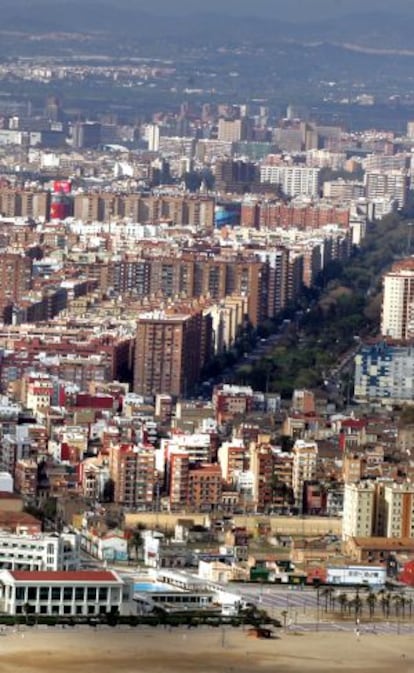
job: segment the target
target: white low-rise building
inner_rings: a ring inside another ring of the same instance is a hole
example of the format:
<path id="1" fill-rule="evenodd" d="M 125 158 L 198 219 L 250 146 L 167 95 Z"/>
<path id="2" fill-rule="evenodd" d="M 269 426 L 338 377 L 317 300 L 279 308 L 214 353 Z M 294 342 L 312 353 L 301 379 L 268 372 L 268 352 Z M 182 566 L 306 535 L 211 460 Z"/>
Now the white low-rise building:
<path id="1" fill-rule="evenodd" d="M 80 565 L 80 535 L 73 533 L 23 535 L 0 532 L 0 568 L 12 570 L 44 571 L 71 570 L 77 570 Z"/>
<path id="2" fill-rule="evenodd" d="M 352 565 L 348 566 L 333 566 L 327 568 L 327 576 L 326 583 L 337 585 L 351 585 L 374 586 L 379 587 L 385 584 L 387 577 L 387 572 L 385 566 L 377 566 Z"/>
<path id="3" fill-rule="evenodd" d="M 114 571 L 59 571 L 55 572 L 41 571 L 14 571 L 2 570 L 0 574 L 0 608 L 2 612 L 11 615 L 30 613 L 42 615 L 89 616 L 108 613 L 116 611 L 121 612 L 123 600 L 123 589 L 124 583 Z"/>

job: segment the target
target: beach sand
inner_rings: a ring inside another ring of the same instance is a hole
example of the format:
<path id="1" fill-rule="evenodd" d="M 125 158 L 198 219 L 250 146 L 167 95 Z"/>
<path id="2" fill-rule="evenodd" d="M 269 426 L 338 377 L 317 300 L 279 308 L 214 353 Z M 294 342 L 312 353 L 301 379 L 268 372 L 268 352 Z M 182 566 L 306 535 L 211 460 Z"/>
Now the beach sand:
<path id="1" fill-rule="evenodd" d="M 414 673 L 414 638 L 407 636 L 381 636 L 362 634 L 360 640 L 350 633 L 319 633 L 300 635 L 278 633 L 278 638 L 268 641 L 251 639 L 241 630 L 226 630 L 224 637 L 221 629 L 181 629 L 141 628 L 127 630 L 115 629 L 90 630 L 82 629 L 28 629 L 23 632 L 9 632 L 0 638 L 0 673 L 116 673 L 257 673 L 305 673 L 309 672 L 332 673 L 339 671 L 343 673 L 382 673 L 396 671 L 400 673 Z"/>

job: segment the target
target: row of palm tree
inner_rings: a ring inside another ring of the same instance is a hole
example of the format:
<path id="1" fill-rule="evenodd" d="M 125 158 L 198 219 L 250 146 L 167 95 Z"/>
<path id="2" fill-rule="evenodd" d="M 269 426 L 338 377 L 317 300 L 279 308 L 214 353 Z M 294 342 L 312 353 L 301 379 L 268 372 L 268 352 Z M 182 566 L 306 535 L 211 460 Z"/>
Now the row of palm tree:
<path id="1" fill-rule="evenodd" d="M 357 619 L 367 612 L 371 619 L 375 617 L 377 608 L 381 608 L 382 616 L 386 618 L 393 616 L 400 618 L 412 617 L 413 613 L 413 598 L 405 596 L 404 594 L 391 592 L 383 589 L 376 593 L 369 591 L 368 595 L 362 597 L 359 590 L 351 597 L 345 592 L 338 594 L 334 587 L 325 587 L 322 589 L 318 589 L 318 608 L 322 608 L 326 613 L 335 612 L 338 605 L 342 615 L 354 615 Z"/>

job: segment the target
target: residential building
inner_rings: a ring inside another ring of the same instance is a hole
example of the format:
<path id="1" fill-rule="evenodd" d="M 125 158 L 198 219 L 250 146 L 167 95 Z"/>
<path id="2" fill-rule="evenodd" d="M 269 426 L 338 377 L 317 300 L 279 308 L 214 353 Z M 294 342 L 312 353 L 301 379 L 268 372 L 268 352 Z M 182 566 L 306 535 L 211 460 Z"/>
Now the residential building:
<path id="1" fill-rule="evenodd" d="M 268 511 L 272 504 L 273 500 L 273 482 L 274 452 L 273 448 L 268 442 L 262 442 L 260 437 L 257 443 L 252 442 L 250 446 L 250 470 L 253 475 L 253 499 L 257 511 L 262 512 Z"/>
<path id="2" fill-rule="evenodd" d="M 296 507 L 302 512 L 303 508 L 303 494 L 305 482 L 314 480 L 316 476 L 316 472 L 318 456 L 318 447 L 316 442 L 300 440 L 296 440 L 293 449 L 292 482 L 292 486 L 294 494 Z"/>
<path id="3" fill-rule="evenodd" d="M 375 401 L 389 404 L 405 402 L 412 403 L 414 399 L 414 346 L 395 346 L 380 342 L 369 346 L 363 346 L 355 358 L 354 389 L 355 399 L 359 402 L 371 402 Z"/>
<path id="4" fill-rule="evenodd" d="M 414 266 L 410 260 L 394 266 L 392 270 L 384 276 L 383 283 L 383 290 L 381 333 L 385 337 L 398 340 L 403 340 L 408 339 L 414 336 Z"/>
<path id="5" fill-rule="evenodd" d="M 366 481 L 354 484 L 352 483 L 345 484 L 344 496 L 342 538 L 346 540 L 351 537 L 368 537 L 374 534 L 375 526 L 376 486 L 374 482 Z"/>
<path id="6" fill-rule="evenodd" d="M 409 481 L 404 483 L 399 483 L 385 484 L 381 487 L 379 495 L 380 503 L 378 508 L 382 515 L 379 524 L 378 534 L 391 538 L 414 538 L 414 485 Z"/>
<path id="7" fill-rule="evenodd" d="M 167 470 L 168 484 L 169 502 L 171 510 L 178 509 L 185 509 L 188 500 L 189 492 L 189 482 L 190 460 L 189 453 L 181 449 L 174 449 L 170 452 Z"/>
<path id="8" fill-rule="evenodd" d="M 121 504 L 126 507 L 146 509 L 152 506 L 154 498 L 155 480 L 155 458 L 153 446 L 138 446 L 130 444 L 121 444 L 110 447 L 109 456 L 109 465 L 111 477 L 114 483 L 114 502 Z"/>
<path id="9" fill-rule="evenodd" d="M 278 184 L 284 195 L 291 197 L 301 196 L 318 197 L 320 187 L 319 180 L 320 169 L 316 168 L 297 166 L 275 165 L 269 165 L 265 163 L 261 165 L 260 174 L 260 182 L 265 183 Z"/>
<path id="10" fill-rule="evenodd" d="M 220 466 L 216 464 L 203 464 L 198 467 L 191 468 L 189 473 L 188 501 L 187 505 L 190 510 L 195 511 L 213 511 L 219 508 L 221 504 L 222 494 L 222 479 Z"/>
<path id="11" fill-rule="evenodd" d="M 185 395 L 190 392 L 199 379 L 201 369 L 206 359 L 203 350 L 203 345 L 207 340 L 211 340 L 211 321 L 200 313 L 188 314 L 168 314 L 163 311 L 155 311 L 139 315 L 138 320 L 135 354 L 134 381 L 134 392 L 144 395 L 154 395 L 164 393 L 176 396 Z"/>
<path id="12" fill-rule="evenodd" d="M 17 460 L 15 466 L 15 491 L 27 499 L 34 499 L 37 493 L 38 479 L 38 464 L 33 460 L 27 459 L 29 460 Z"/>

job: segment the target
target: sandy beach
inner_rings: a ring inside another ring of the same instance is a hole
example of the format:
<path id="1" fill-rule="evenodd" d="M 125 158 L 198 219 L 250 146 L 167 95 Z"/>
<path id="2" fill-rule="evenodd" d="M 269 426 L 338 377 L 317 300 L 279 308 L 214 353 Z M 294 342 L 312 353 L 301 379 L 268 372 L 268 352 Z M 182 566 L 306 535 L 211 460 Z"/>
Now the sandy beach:
<path id="1" fill-rule="evenodd" d="M 226 630 L 224 638 L 221 629 L 202 629 L 198 630 L 176 629 L 172 630 L 139 628 L 128 630 L 69 630 L 26 630 L 22 632 L 9 632 L 0 638 L 0 673 L 76 673 L 107 673 L 111 672 L 134 673 L 173 673 L 177 672 L 212 673 L 251 673 L 255 672 L 302 673 L 306 672 L 381 673 L 398 669 L 399 673 L 412 673 L 414 669 L 414 638 L 407 636 L 388 636 L 362 635 L 359 642 L 354 634 L 332 634 L 320 633 L 300 635 L 280 633 L 278 638 L 270 641 L 249 639 L 244 631 Z"/>

